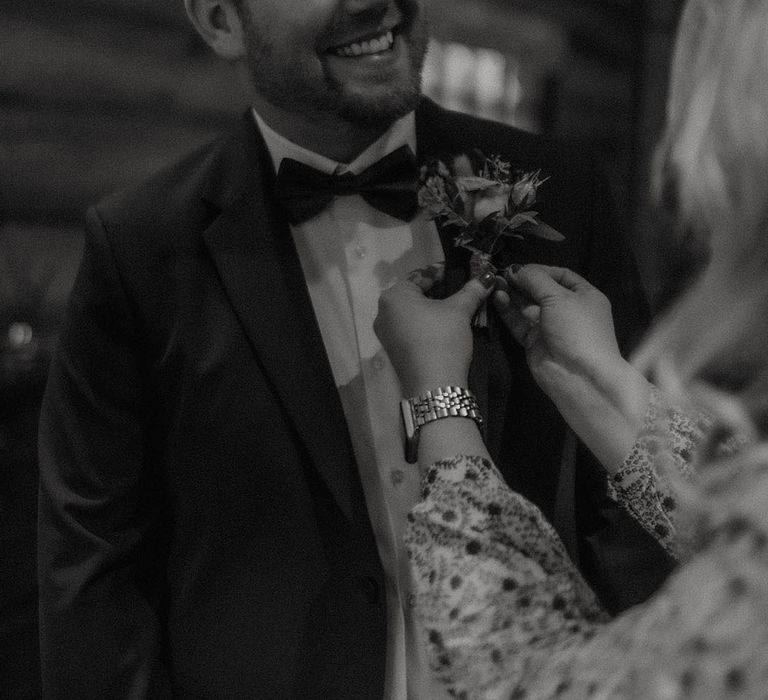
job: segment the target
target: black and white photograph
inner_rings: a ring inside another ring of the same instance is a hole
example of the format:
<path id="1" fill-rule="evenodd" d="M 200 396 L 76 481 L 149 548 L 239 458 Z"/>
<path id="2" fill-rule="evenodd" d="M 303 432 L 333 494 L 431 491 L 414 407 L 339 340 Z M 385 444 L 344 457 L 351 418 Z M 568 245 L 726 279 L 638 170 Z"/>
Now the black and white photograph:
<path id="1" fill-rule="evenodd" d="M 768 685 L 768 0 L 0 0 L 0 661 L 1 700 L 767 700 Z"/>

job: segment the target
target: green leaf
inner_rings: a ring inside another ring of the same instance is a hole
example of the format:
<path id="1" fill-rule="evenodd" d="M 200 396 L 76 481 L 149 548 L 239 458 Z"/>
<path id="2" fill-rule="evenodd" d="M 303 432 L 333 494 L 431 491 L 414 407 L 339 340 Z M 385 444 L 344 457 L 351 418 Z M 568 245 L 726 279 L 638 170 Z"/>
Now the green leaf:
<path id="1" fill-rule="evenodd" d="M 498 183 L 492 180 L 477 176 L 465 176 L 461 177 L 457 177 L 456 182 L 457 186 L 464 191 L 471 192 L 497 187 Z"/>
<path id="2" fill-rule="evenodd" d="M 483 252 L 476 247 L 472 245 L 470 241 L 465 242 L 461 242 L 457 239 L 455 242 L 455 247 L 463 248 L 470 251 L 475 254 L 479 254 Z"/>
<path id="3" fill-rule="evenodd" d="M 492 212 L 478 222 L 478 229 L 486 234 L 493 233 L 497 231 L 496 221 L 499 214 L 498 212 Z"/>
<path id="4" fill-rule="evenodd" d="M 543 239 L 558 242 L 565 240 L 565 236 L 544 222 L 538 221 L 535 226 L 530 229 L 527 233 Z"/>
<path id="5" fill-rule="evenodd" d="M 535 215 L 531 212 L 523 212 L 514 215 L 509 221 L 509 228 L 515 229 L 527 223 L 535 226 L 539 223 Z"/>
<path id="6" fill-rule="evenodd" d="M 443 215 L 448 223 L 454 225 L 458 226 L 462 228 L 468 228 L 468 223 L 461 216 L 452 210 L 446 210 Z"/>
<path id="7" fill-rule="evenodd" d="M 499 234 L 504 237 L 520 239 L 524 239 L 524 236 L 522 230 L 518 228 L 513 229 L 506 229 Z"/>

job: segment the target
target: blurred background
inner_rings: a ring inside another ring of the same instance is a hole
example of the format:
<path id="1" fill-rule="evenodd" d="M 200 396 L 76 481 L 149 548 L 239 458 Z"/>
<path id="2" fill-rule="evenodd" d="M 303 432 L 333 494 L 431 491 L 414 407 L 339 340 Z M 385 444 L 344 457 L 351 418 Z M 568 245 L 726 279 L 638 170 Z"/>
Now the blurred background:
<path id="1" fill-rule="evenodd" d="M 143 177 L 227 127 L 246 107 L 231 69 L 213 57 L 185 20 L 181 0 L 0 0 L 0 347 L 0 699 L 39 697 L 34 539 L 37 479 L 35 429 L 47 366 L 82 249 L 81 225 L 86 207 L 106 193 Z M 615 194 L 634 245 L 649 298 L 658 299 L 671 258 L 663 244 L 653 236 L 654 218 L 646 204 L 648 158 L 662 122 L 669 55 L 681 0 L 427 0 L 432 9 L 434 39 L 425 73 L 425 92 L 445 106 L 504 121 L 537 132 L 598 142 L 607 158 Z"/>

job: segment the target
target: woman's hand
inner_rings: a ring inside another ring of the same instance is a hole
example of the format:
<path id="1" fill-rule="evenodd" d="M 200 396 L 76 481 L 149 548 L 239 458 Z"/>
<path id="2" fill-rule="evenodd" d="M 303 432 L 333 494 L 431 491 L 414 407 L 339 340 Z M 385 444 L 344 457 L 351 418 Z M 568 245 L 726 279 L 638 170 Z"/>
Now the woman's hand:
<path id="1" fill-rule="evenodd" d="M 619 350 L 615 335 L 610 303 L 606 296 L 584 279 L 569 269 L 536 265 L 526 265 L 515 271 L 509 268 L 504 275 L 510 285 L 510 293 L 498 292 L 493 303 L 516 339 L 525 349 L 529 367 L 538 384 L 548 393 L 558 391 L 562 382 L 570 375 L 576 374 L 589 379 L 597 379 L 607 370 L 611 370 L 624 362 Z"/>
<path id="2" fill-rule="evenodd" d="M 447 299 L 435 300 L 427 298 L 424 293 L 443 276 L 443 265 L 435 265 L 412 272 L 406 280 L 400 282 L 384 292 L 380 298 L 378 315 L 374 323 L 374 329 L 400 378 L 402 389 L 407 396 L 416 396 L 440 386 L 467 386 L 467 377 L 472 354 L 472 339 L 471 320 L 482 301 L 488 297 L 496 279 L 488 272 L 478 279 L 472 279 L 459 291 Z"/>
<path id="3" fill-rule="evenodd" d="M 514 336 L 524 347 L 531 372 L 538 384 L 553 401 L 571 427 L 587 445 L 610 474 L 616 471 L 631 448 L 642 424 L 650 394 L 650 386 L 643 376 L 622 358 L 615 337 L 610 302 L 602 293 L 577 274 L 567 269 L 532 265 L 527 265 L 515 271 L 504 274 L 510 286 L 509 292 L 496 292 L 494 304 Z"/>

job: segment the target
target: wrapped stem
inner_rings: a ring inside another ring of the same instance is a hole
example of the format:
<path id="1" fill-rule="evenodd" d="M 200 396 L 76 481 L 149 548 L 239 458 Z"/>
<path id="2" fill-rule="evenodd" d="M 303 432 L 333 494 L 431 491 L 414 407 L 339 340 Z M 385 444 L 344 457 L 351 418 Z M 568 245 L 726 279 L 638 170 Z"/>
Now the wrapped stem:
<path id="1" fill-rule="evenodd" d="M 491 254 L 477 252 L 472 255 L 469 265 L 471 277 L 478 278 L 487 272 L 497 273 L 497 267 L 492 263 Z M 473 327 L 480 328 L 487 328 L 489 324 L 488 319 L 488 306 L 487 301 L 484 301 L 479 308 L 473 318 L 472 323 Z"/>

